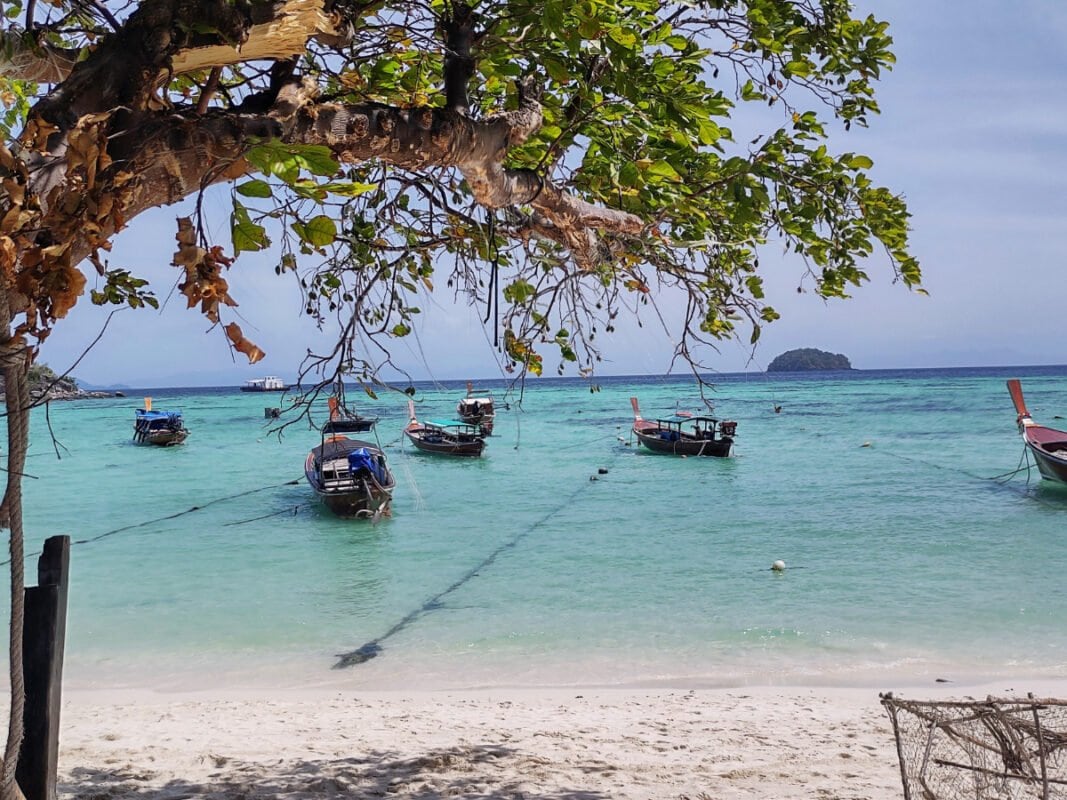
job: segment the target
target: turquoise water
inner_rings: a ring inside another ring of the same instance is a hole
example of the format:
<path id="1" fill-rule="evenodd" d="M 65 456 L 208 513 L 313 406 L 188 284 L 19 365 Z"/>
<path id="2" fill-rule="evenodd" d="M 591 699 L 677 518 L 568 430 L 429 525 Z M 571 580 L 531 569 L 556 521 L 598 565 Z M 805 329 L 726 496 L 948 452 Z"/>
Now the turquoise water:
<path id="1" fill-rule="evenodd" d="M 235 389 L 150 391 L 157 409 L 182 408 L 192 436 L 178 449 L 144 448 L 129 443 L 139 397 L 53 404 L 49 415 L 63 458 L 56 460 L 43 412 L 36 414 L 26 488 L 28 552 L 50 534 L 69 533 L 73 544 L 66 670 L 71 685 L 183 687 L 196 685 L 347 686 L 357 688 L 598 685 L 884 684 L 1063 676 L 1067 662 L 1067 493 L 1023 472 L 1000 481 L 988 479 L 1017 469 L 1023 452 L 1004 378 L 1021 377 L 1034 417 L 1048 424 L 1067 413 L 1067 367 L 719 377 L 713 398 L 717 416 L 738 420 L 736 457 L 725 460 L 656 456 L 629 446 L 629 396 L 638 395 L 646 417 L 699 407 L 699 393 L 687 379 L 609 378 L 594 392 L 582 381 L 530 381 L 523 396 L 494 387 L 511 409 L 500 411 L 485 459 L 454 461 L 417 453 L 401 441 L 407 399 L 399 393 L 357 405 L 361 413 L 382 416 L 377 431 L 399 480 L 392 517 L 375 524 L 337 519 L 316 504 L 302 476 L 303 458 L 319 437 L 303 423 L 271 436 L 262 414 L 279 396 L 241 394 Z M 454 384 L 420 387 L 420 416 L 448 417 L 464 389 Z M 333 669 L 340 655 L 374 641 L 378 656 L 345 669 Z M 778 558 L 788 564 L 784 574 L 769 570 Z"/>

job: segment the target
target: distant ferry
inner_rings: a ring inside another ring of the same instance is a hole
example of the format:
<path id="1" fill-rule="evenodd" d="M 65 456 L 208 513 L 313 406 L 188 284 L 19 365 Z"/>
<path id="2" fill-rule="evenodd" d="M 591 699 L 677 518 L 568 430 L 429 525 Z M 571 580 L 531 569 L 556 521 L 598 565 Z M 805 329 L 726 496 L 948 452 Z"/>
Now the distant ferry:
<path id="1" fill-rule="evenodd" d="M 242 392 L 265 392 L 286 391 L 289 387 L 279 378 L 275 376 L 268 376 L 264 378 L 248 380 L 244 386 L 240 387 Z"/>

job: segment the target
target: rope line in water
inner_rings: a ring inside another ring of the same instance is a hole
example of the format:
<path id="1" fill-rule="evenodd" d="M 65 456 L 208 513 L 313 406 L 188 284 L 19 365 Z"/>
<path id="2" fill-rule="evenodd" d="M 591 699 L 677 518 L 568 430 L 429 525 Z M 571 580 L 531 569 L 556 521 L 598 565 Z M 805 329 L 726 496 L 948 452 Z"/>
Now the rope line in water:
<path id="1" fill-rule="evenodd" d="M 300 479 L 294 479 L 280 484 L 273 484 L 214 499 L 200 505 L 193 506 L 183 511 L 145 521 L 120 527 L 92 537 L 71 541 L 72 545 L 86 544 L 96 542 L 119 533 L 141 528 L 157 523 L 178 518 L 214 505 L 264 491 L 299 484 Z M 39 551 L 25 556 L 26 560 L 41 555 Z M 0 562 L 0 566 L 10 564 L 10 558 L 6 561 Z M 290 507 L 285 512 L 293 511 Z"/>
<path id="2" fill-rule="evenodd" d="M 226 523 L 221 527 L 228 527 L 246 524 L 286 514 L 291 514 L 295 516 L 304 504 L 297 504 L 291 507 L 288 507 L 279 511 L 273 512 L 252 518 L 228 523 Z"/>
<path id="3" fill-rule="evenodd" d="M 608 439 L 619 439 L 618 432 L 597 437 L 591 440 L 555 448 L 558 450 L 568 450 L 580 447 L 587 447 L 591 445 L 596 444 Z"/>
<path id="4" fill-rule="evenodd" d="M 338 661 L 333 665 L 333 669 L 342 669 L 369 661 L 382 653 L 382 643 L 406 628 L 424 615 L 440 608 L 442 599 L 462 587 L 495 561 L 503 553 L 514 548 L 524 539 L 562 511 L 570 506 L 572 502 L 589 484 L 597 482 L 592 480 L 580 482 L 576 489 L 556 507 L 545 514 L 526 529 L 519 532 L 506 542 L 500 545 L 480 562 L 446 588 L 429 598 L 419 607 L 412 610 L 380 636 L 367 642 L 355 649 L 337 655 Z M 608 463 L 614 463 L 617 455 Z"/>
<path id="5" fill-rule="evenodd" d="M 410 459 L 411 457 L 406 449 L 400 448 L 401 457 L 398 463 L 408 484 L 409 490 L 414 498 L 414 502 L 413 507 L 416 512 L 421 512 L 425 506 L 424 499 L 410 466 Z"/>
<path id="6" fill-rule="evenodd" d="M 876 453 L 912 463 L 920 464 L 935 469 L 956 474 L 961 474 L 976 480 L 993 483 L 999 487 L 1034 500 L 1051 509 L 1062 511 L 1067 510 L 1062 506 L 1051 503 L 1036 496 L 1025 488 L 1018 488 L 1009 484 L 1011 477 L 1026 471 L 1027 479 L 1026 486 L 1029 486 L 1030 473 L 1032 468 L 1025 445 L 1020 460 L 1020 465 L 1025 462 L 1025 466 L 1020 466 L 1014 470 L 994 476 L 983 476 L 965 469 L 956 467 L 950 467 L 917 457 L 904 455 L 890 451 L 870 448 Z"/>
<path id="7" fill-rule="evenodd" d="M 1027 474 L 1027 483 L 1029 485 L 1031 464 L 1030 463 L 1030 456 L 1028 448 L 1024 444 L 1020 457 L 1019 464 L 1015 470 L 988 478 L 1001 484 L 1000 478 L 1004 478 L 1003 484 L 1013 476 L 1025 470 Z"/>

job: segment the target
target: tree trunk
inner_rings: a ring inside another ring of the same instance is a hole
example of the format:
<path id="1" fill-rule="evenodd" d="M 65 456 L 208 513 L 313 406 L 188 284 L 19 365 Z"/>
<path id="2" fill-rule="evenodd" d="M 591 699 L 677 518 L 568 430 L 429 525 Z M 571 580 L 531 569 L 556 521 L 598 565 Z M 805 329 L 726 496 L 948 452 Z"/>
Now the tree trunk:
<path id="1" fill-rule="evenodd" d="M 23 715 L 25 700 L 23 665 L 24 555 L 21 484 L 28 444 L 29 398 L 27 379 L 27 349 L 21 338 L 10 337 L 11 317 L 8 286 L 1 286 L 0 291 L 0 366 L 4 372 L 8 438 L 7 483 L 0 509 L 0 524 L 10 529 L 11 610 L 9 658 L 10 692 L 10 713 L 8 734 L 0 780 L 0 800 L 25 800 L 16 780 L 16 769 L 23 736 Z"/>

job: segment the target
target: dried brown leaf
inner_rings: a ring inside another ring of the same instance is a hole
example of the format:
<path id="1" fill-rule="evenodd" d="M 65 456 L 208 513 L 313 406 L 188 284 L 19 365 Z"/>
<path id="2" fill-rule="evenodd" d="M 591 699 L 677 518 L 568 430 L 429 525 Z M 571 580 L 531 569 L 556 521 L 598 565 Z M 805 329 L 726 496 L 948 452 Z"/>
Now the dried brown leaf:
<path id="1" fill-rule="evenodd" d="M 237 323 L 231 323 L 225 326 L 226 334 L 233 344 L 234 348 L 246 356 L 250 364 L 254 364 L 261 360 L 265 355 L 263 351 L 251 341 L 244 337 L 243 333 L 240 327 Z"/>

